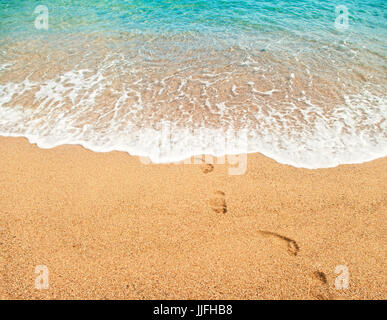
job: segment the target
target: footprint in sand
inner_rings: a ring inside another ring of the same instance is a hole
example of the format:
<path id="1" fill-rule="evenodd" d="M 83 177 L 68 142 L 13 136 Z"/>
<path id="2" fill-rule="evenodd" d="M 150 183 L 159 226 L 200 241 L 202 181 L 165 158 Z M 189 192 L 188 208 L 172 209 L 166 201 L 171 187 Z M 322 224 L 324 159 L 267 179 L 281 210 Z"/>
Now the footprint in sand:
<path id="1" fill-rule="evenodd" d="M 202 162 L 201 169 L 204 174 L 207 174 L 213 171 L 214 169 L 214 165 L 210 163 L 206 163 L 202 158 L 196 158 L 198 157 L 194 158 L 195 161 L 198 160 Z"/>
<path id="2" fill-rule="evenodd" d="M 223 214 L 227 212 L 227 207 L 225 199 L 225 193 L 221 191 L 216 191 L 214 194 L 214 195 L 210 200 L 209 202 L 211 209 L 217 213 L 223 213 Z"/>
<path id="3" fill-rule="evenodd" d="M 333 298 L 329 290 L 329 287 L 327 278 L 324 272 L 319 271 L 317 270 L 311 274 L 312 280 L 313 280 L 312 287 L 310 290 L 310 294 L 314 299 L 321 300 L 332 300 Z"/>
<path id="4" fill-rule="evenodd" d="M 299 250 L 299 246 L 298 245 L 295 241 L 291 239 L 273 232 L 263 231 L 261 231 L 259 232 L 265 236 L 271 236 L 287 244 L 287 250 L 289 254 L 296 256 Z"/>
<path id="5" fill-rule="evenodd" d="M 201 165 L 201 168 L 202 172 L 206 174 L 212 172 L 214 170 L 214 166 L 213 165 L 208 163 L 203 163 L 205 164 Z"/>
<path id="6" fill-rule="evenodd" d="M 326 284 L 328 283 L 327 278 L 325 274 L 326 273 L 324 273 L 320 271 L 314 271 L 312 275 L 314 279 L 318 280 L 320 282 L 325 285 Z"/>

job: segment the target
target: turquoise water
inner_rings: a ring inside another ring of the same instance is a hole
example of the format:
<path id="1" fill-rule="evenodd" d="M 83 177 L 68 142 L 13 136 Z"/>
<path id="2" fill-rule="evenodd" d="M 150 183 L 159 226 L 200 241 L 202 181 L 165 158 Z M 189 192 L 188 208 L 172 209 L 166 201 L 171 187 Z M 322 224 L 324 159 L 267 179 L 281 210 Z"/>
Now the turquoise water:
<path id="1" fill-rule="evenodd" d="M 363 162 L 387 155 L 386 102 L 386 2 L 381 0 L 349 1 L 258 1 L 254 0 L 238 1 L 122 1 L 51 1 L 46 4 L 49 16 L 47 30 L 35 28 L 35 8 L 43 3 L 37 0 L 0 1 L 0 135 L 25 136 L 42 147 L 51 147 L 65 143 L 82 145 L 96 151 L 123 150 L 135 155 L 150 156 L 155 163 L 179 160 L 191 155 L 205 153 L 217 155 L 242 152 L 260 152 L 280 162 L 307 168 L 331 167 L 339 164 Z M 335 25 L 337 17 L 336 6 L 345 6 L 348 11 L 348 27 L 342 29 L 344 19 Z M 161 147 L 160 139 L 169 136 L 168 148 Z"/>
<path id="2" fill-rule="evenodd" d="M 381 41 L 385 40 L 386 16 L 386 3 L 382 0 L 350 1 L 346 0 L 334 1 L 291 0 L 287 1 L 259 1 L 255 0 L 245 1 L 220 0 L 206 1 L 124 1 L 120 0 L 106 1 L 99 0 L 87 1 L 54 1 L 47 2 L 50 16 L 50 32 L 94 32 L 99 31 L 152 33 L 156 34 L 190 32 L 212 33 L 267 32 L 286 31 L 300 35 L 312 32 L 316 35 L 321 33 L 330 32 L 336 34 L 333 23 L 336 17 L 334 10 L 335 6 L 344 5 L 349 9 L 351 31 L 362 35 L 367 38 L 374 36 Z M 36 7 L 44 3 L 38 0 L 20 0 L 16 1 L 0 1 L 1 32 L 3 36 L 25 35 L 39 32 L 30 27 L 36 16 L 33 12 Z"/>

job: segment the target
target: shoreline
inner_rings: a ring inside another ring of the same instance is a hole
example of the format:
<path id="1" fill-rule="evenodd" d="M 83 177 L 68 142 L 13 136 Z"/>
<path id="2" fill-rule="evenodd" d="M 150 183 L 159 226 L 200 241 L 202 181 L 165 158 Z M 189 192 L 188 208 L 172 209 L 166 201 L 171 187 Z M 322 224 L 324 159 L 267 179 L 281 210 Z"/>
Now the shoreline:
<path id="1" fill-rule="evenodd" d="M 198 154 L 194 154 L 189 156 L 179 157 L 179 159 L 159 162 L 154 162 L 151 160 L 151 156 L 145 156 L 138 154 L 133 154 L 129 151 L 122 148 L 116 147 L 113 149 L 108 149 L 98 148 L 87 142 L 83 141 L 79 141 L 71 143 L 61 143 L 52 145 L 46 144 L 42 144 L 35 136 L 15 135 L 10 134 L 10 135 L 0 133 L 1 138 L 23 139 L 27 140 L 29 144 L 34 145 L 43 150 L 53 149 L 64 146 L 65 147 L 79 147 L 92 152 L 99 153 L 105 153 L 119 152 L 126 153 L 128 156 L 140 159 L 140 162 L 146 164 L 162 165 L 167 164 L 179 164 L 183 163 L 188 164 L 198 164 L 191 161 L 191 160 L 198 157 L 207 157 L 212 164 L 217 159 L 226 158 L 230 156 L 238 156 L 243 154 L 247 156 L 250 155 L 258 154 L 266 158 L 273 160 L 280 165 L 289 166 L 298 169 L 315 170 L 336 168 L 341 166 L 352 165 L 360 165 L 387 157 L 387 154 L 378 152 L 377 155 L 374 151 L 372 157 L 364 158 L 361 160 L 352 160 L 347 162 L 337 163 L 333 165 L 325 165 L 320 167 L 304 166 L 296 163 L 292 160 L 287 159 L 283 159 L 275 154 L 268 154 L 267 152 L 257 151 L 250 151 L 243 153 L 235 151 L 221 155 L 212 153 Z"/>
<path id="2" fill-rule="evenodd" d="M 0 230 L 2 234 L 0 264 L 1 271 L 0 298 L 5 299 L 233 299 L 386 299 L 385 276 L 385 204 L 387 200 L 387 157 L 360 164 L 344 165 L 323 169 L 303 169 L 281 164 L 260 154 L 247 154 L 247 171 L 241 175 L 229 175 L 227 164 L 204 165 L 144 164 L 136 157 L 120 151 L 97 153 L 76 145 L 64 145 L 49 149 L 41 149 L 24 138 L 0 137 L 1 165 Z M 49 289 L 41 290 L 35 288 L 35 267 L 44 264 L 49 270 Z M 335 286 L 337 266 L 347 266 L 349 271 L 349 289 L 338 290 Z"/>

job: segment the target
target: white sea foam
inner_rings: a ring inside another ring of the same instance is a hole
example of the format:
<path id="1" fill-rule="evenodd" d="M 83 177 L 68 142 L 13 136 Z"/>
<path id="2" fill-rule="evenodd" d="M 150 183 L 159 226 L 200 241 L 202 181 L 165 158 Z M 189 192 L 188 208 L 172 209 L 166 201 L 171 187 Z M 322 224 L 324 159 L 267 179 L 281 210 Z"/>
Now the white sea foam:
<path id="1" fill-rule="evenodd" d="M 234 129 L 233 124 L 223 128 L 208 128 L 191 122 L 189 127 L 183 127 L 174 121 L 161 119 L 157 128 L 140 124 L 136 117 L 144 108 L 141 93 L 132 87 L 121 91 L 112 108 L 108 110 L 94 110 L 93 106 L 110 83 L 100 72 L 92 74 L 89 70 L 83 69 L 65 73 L 57 78 L 48 80 L 43 83 L 34 82 L 27 79 L 19 83 L 10 82 L 0 86 L 0 134 L 4 136 L 25 137 L 42 148 L 50 148 L 65 144 L 78 144 L 97 152 L 122 151 L 139 156 L 146 156 L 156 163 L 173 162 L 183 160 L 193 155 L 208 154 L 217 155 L 259 152 L 281 163 L 310 169 L 332 167 L 342 164 L 360 163 L 387 156 L 387 104 L 385 98 L 375 96 L 366 90 L 358 94 L 345 96 L 345 103 L 334 108 L 327 114 L 305 97 L 300 98 L 309 108 L 299 110 L 295 104 L 288 104 L 281 112 L 273 108 L 262 112 L 262 108 L 253 115 L 258 121 L 238 130 Z M 10 103 L 24 94 L 34 90 L 34 107 Z M 297 120 L 292 123 L 297 125 L 297 129 L 290 126 L 284 116 L 291 115 L 296 109 L 302 113 L 305 123 Z M 221 117 L 228 111 L 227 102 L 219 101 L 216 105 Z M 179 96 L 186 94 L 182 91 L 188 82 L 180 81 L 177 90 Z M 266 95 L 272 95 L 280 90 L 273 89 L 259 93 Z M 130 95 L 138 98 L 130 106 L 126 103 Z M 238 91 L 238 85 L 232 85 L 231 91 L 236 95 Z M 204 103 L 209 107 L 210 103 L 207 97 Z M 254 83 L 248 82 L 253 89 Z M 70 108 L 66 99 L 71 101 Z"/>

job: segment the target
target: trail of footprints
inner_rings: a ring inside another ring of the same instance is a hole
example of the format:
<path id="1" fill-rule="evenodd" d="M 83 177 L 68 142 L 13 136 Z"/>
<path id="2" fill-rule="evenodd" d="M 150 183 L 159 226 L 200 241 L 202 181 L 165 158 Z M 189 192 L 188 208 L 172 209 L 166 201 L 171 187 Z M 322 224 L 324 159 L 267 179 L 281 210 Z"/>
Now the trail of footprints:
<path id="1" fill-rule="evenodd" d="M 272 237 L 277 240 L 286 244 L 287 246 L 287 252 L 291 255 L 296 256 L 299 250 L 299 246 L 294 240 L 276 233 L 267 231 L 259 230 L 259 233 L 266 237 Z M 225 193 L 222 191 L 216 191 L 210 199 L 209 202 L 210 207 L 214 212 L 223 214 L 227 213 L 227 206 L 225 198 Z M 203 163 L 201 167 L 202 172 L 206 174 L 213 171 L 214 167 L 212 164 L 206 163 L 201 159 Z"/>
<path id="2" fill-rule="evenodd" d="M 287 247 L 287 252 L 291 255 L 296 256 L 299 250 L 299 246 L 294 240 L 276 233 L 267 231 L 259 230 L 259 233 L 265 237 L 272 237 L 280 242 L 285 243 Z M 227 213 L 227 206 L 225 198 L 225 193 L 222 191 L 216 191 L 210 199 L 209 202 L 210 207 L 215 213 L 223 214 Z M 214 169 L 214 165 L 206 163 L 201 159 L 197 158 L 203 161 L 201 168 L 202 172 L 206 174 L 212 172 Z"/>
<path id="3" fill-rule="evenodd" d="M 329 291 L 329 287 L 326 275 L 320 271 L 314 271 L 311 276 L 314 283 L 313 288 L 310 289 L 310 293 L 313 298 L 320 300 L 324 300 L 333 299 Z M 299 246 L 296 241 L 290 238 L 286 237 L 274 232 L 259 230 L 258 232 L 264 237 L 270 237 L 276 240 L 280 243 L 285 244 L 287 249 L 288 254 L 296 257 L 299 251 Z M 227 206 L 225 198 L 225 192 L 217 190 L 212 196 L 209 201 L 210 208 L 216 213 L 221 214 L 227 214 Z M 208 174 L 214 170 L 214 166 L 211 164 L 203 162 L 202 166 L 201 164 L 201 169 L 204 174 Z"/>

